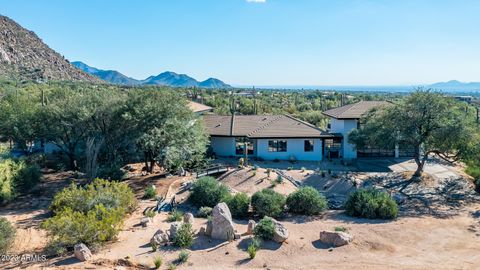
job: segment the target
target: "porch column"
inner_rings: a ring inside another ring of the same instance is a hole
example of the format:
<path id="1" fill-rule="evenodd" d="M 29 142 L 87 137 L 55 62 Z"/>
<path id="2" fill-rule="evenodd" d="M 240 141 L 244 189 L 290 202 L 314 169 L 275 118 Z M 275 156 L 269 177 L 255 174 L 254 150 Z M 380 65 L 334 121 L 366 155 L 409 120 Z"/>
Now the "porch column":
<path id="1" fill-rule="evenodd" d="M 399 152 L 399 146 L 397 143 L 395 146 L 395 158 L 399 158 L 400 153 Z"/>

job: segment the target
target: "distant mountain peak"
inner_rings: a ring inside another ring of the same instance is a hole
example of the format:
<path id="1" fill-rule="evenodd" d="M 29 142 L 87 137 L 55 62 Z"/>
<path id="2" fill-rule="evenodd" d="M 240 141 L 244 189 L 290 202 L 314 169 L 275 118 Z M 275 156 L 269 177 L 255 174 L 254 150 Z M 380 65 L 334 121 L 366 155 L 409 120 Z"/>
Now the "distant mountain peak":
<path id="1" fill-rule="evenodd" d="M 128 77 L 117 71 L 111 70 L 102 70 L 88 65 L 79 61 L 71 63 L 78 68 L 84 71 L 100 78 L 106 81 L 114 84 L 131 85 L 161 85 L 175 87 L 190 87 L 213 88 L 230 88 L 231 86 L 218 79 L 210 78 L 204 81 L 200 82 L 193 78 L 185 74 L 181 74 L 171 71 L 166 71 L 159 74 L 150 76 L 143 80 L 139 80 Z"/>

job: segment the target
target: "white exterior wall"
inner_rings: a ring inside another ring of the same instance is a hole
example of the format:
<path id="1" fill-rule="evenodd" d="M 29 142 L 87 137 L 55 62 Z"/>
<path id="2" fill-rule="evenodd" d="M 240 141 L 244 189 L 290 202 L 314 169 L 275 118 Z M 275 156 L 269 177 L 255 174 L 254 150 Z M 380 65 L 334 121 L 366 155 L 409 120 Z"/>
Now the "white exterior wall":
<path id="1" fill-rule="evenodd" d="M 211 146 L 214 153 L 218 156 L 228 157 L 231 156 L 235 156 L 235 138 L 233 137 L 211 137 Z"/>
<path id="2" fill-rule="evenodd" d="M 343 144 L 342 148 L 343 154 L 343 158 L 348 159 L 353 159 L 357 158 L 357 153 L 355 149 L 355 145 L 348 143 L 348 136 L 349 134 L 352 130 L 357 128 L 357 124 L 358 120 L 354 119 L 348 119 L 346 120 L 331 118 L 330 127 L 330 131 L 333 133 L 341 133 L 343 136 Z"/>
<path id="3" fill-rule="evenodd" d="M 322 143 L 321 139 L 314 139 L 314 152 L 304 152 L 304 141 L 308 139 L 280 139 L 257 139 L 256 148 L 256 156 L 265 160 L 272 160 L 276 159 L 281 160 L 289 160 L 292 155 L 298 160 L 309 161 L 318 161 L 322 160 Z M 268 140 L 287 140 L 287 152 L 268 152 Z"/>

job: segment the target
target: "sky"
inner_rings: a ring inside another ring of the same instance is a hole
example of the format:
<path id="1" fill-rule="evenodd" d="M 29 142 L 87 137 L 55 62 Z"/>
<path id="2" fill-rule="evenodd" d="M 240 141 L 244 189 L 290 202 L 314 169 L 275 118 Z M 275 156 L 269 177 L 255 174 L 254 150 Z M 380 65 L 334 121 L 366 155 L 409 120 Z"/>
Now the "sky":
<path id="1" fill-rule="evenodd" d="M 288 0 L 101 0 L 0 0 L 0 14 L 8 16 L 35 33 L 52 48 L 71 61 L 82 61 L 97 68 L 117 70 L 136 79 L 141 79 L 167 71 L 187 74 L 199 80 L 215 77 L 236 86 L 341 85 L 408 85 L 452 80 L 469 81 L 480 81 L 480 1 L 472 0 Z"/>

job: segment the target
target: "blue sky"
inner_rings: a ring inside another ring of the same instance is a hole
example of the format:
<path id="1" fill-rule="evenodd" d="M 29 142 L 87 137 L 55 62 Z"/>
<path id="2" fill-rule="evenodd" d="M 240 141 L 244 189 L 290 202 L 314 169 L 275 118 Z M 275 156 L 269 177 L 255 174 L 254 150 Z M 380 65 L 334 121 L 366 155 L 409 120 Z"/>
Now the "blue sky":
<path id="1" fill-rule="evenodd" d="M 366 0 L 158 0 L 145 1 L 97 0 L 59 0 L 0 0 L 0 14 L 8 16 L 39 35 L 47 44 L 70 60 L 80 60 L 92 66 L 104 69 L 113 69 L 139 79 L 168 70 L 188 74 L 200 80 L 215 76 L 228 83 L 238 85 L 404 85 L 442 81 L 453 79 L 464 81 L 480 81 L 480 0 L 401 0 L 396 1 Z"/>

